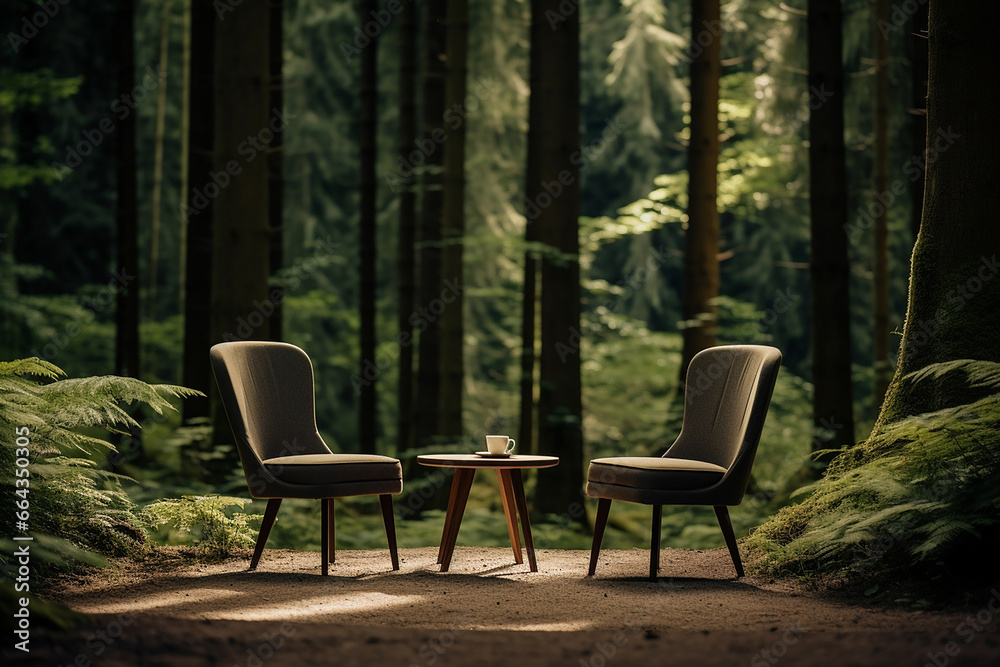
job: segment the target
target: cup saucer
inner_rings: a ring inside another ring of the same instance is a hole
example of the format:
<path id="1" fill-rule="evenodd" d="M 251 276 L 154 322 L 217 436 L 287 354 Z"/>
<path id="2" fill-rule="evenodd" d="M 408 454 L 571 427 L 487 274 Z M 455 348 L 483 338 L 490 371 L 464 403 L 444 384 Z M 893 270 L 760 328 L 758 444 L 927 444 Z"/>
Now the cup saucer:
<path id="1" fill-rule="evenodd" d="M 509 453 L 504 453 L 494 454 L 487 451 L 478 451 L 474 453 L 478 456 L 486 458 L 508 458 L 513 454 Z"/>

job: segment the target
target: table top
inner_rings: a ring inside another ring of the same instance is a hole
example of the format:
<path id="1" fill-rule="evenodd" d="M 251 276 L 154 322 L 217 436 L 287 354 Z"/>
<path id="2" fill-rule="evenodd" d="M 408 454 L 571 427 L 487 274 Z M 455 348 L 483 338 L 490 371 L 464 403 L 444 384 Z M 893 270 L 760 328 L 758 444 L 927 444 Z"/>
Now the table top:
<path id="1" fill-rule="evenodd" d="M 560 458 L 552 456 L 512 454 L 508 457 L 485 457 L 472 454 L 430 454 L 417 456 L 417 462 L 422 465 L 434 467 L 473 468 L 546 468 L 558 465 Z"/>

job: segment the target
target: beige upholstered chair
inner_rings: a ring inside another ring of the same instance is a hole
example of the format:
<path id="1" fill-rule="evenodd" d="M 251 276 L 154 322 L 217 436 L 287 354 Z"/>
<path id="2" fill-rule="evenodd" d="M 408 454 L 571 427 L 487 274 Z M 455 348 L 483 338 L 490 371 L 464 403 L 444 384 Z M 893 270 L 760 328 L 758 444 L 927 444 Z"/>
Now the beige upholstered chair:
<path id="1" fill-rule="evenodd" d="M 228 342 L 212 346 L 210 353 L 211 361 L 251 495 L 268 501 L 250 567 L 255 570 L 283 498 L 312 498 L 321 500 L 322 575 L 328 575 L 328 563 L 335 561 L 333 498 L 379 494 L 393 569 L 399 570 L 391 496 L 402 491 L 401 465 L 397 459 L 382 456 L 332 453 L 320 436 L 315 422 L 315 403 L 312 364 L 303 350 L 290 344 L 273 342 Z"/>
<path id="2" fill-rule="evenodd" d="M 781 353 L 773 347 L 745 345 L 712 347 L 695 355 L 688 368 L 682 429 L 677 439 L 662 457 L 613 457 L 592 460 L 588 472 L 587 495 L 600 498 L 588 575 L 594 574 L 612 499 L 653 505 L 650 569 L 650 578 L 656 578 L 659 563 L 661 511 L 664 504 L 713 505 L 739 578 L 744 573 L 727 507 L 740 504 L 746 488 L 781 361 Z"/>

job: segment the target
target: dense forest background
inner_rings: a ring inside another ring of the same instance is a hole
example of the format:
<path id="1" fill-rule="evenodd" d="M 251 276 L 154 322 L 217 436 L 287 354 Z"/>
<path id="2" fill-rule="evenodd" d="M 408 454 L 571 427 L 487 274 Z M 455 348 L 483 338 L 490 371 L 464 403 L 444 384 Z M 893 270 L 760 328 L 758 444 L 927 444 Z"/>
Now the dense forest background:
<path id="1" fill-rule="evenodd" d="M 123 288 L 138 292 L 138 368 L 130 374 L 149 383 L 184 384 L 184 301 L 200 288 L 188 282 L 188 237 L 199 223 L 197 196 L 183 205 L 185 182 L 185 6 L 181 0 L 135 2 L 133 90 L 120 88 L 120 3 L 95 0 L 85 3 L 5 3 L 0 23 L 9 33 L 0 66 L 0 360 L 36 356 L 60 366 L 71 378 L 116 372 L 116 311 Z M 400 200 L 437 146 L 399 147 L 402 22 L 362 15 L 356 2 L 283 1 L 280 147 L 263 150 L 281 163 L 281 257 L 269 283 L 282 289 L 280 338 L 305 348 L 315 364 L 319 429 L 334 452 L 361 450 L 359 376 L 365 372 L 360 312 L 374 307 L 377 354 L 375 449 L 382 454 L 413 456 L 398 445 L 398 343 Z M 585 456 L 657 453 L 670 444 L 680 423 L 681 289 L 687 202 L 688 64 L 692 56 L 690 2 L 675 0 L 597 0 L 580 4 L 580 274 L 583 297 L 580 331 Z M 720 98 L 718 342 L 767 343 L 780 348 L 785 359 L 744 515 L 733 514 L 738 531 L 745 531 L 838 425 L 814 426 L 812 391 L 808 119 L 823 92 L 809 89 L 804 4 L 733 0 L 721 6 L 722 66 Z M 525 174 L 529 88 L 529 6 L 527 2 L 469 1 L 466 94 L 453 117 L 466 131 L 462 277 L 464 362 L 461 417 L 466 451 L 488 432 L 518 433 L 525 238 Z M 921 76 L 913 16 L 900 14 L 878 28 L 869 2 L 845 2 L 844 11 L 845 128 L 850 286 L 850 341 L 854 431 L 847 440 L 864 440 L 877 416 L 874 217 L 880 206 L 888 210 L 888 322 L 901 329 L 924 170 L 922 116 L 913 100 Z M 128 491 L 140 501 L 191 492 L 245 493 L 235 453 L 206 421 L 137 412 L 143 431 L 112 464 L 140 481 Z M 378 23 L 374 298 L 363 301 L 361 258 L 363 105 L 361 56 L 371 21 Z M 117 147 L 125 121 L 135 121 L 138 269 L 127 274 L 120 263 Z M 888 43 L 888 196 L 874 185 L 876 130 L 876 33 Z M 685 513 L 673 533 L 693 545 L 721 545 L 708 512 L 703 527 Z M 581 547 L 589 537 L 567 538 L 557 523 L 538 540 Z M 42 27 L 21 22 L 50 5 L 56 9 Z M 416 86 L 418 108 L 429 89 Z M 430 5 L 417 4 L 417 22 Z M 898 337 L 886 343 L 894 358 Z"/>

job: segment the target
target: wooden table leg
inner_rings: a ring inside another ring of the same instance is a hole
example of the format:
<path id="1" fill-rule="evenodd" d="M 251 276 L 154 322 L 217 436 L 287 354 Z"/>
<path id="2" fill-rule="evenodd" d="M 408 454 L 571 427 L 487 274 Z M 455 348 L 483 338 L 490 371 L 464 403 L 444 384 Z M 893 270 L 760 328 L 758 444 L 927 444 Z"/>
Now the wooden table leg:
<path id="1" fill-rule="evenodd" d="M 450 528 L 453 517 L 453 510 L 458 492 L 459 480 L 456 470 L 451 483 L 450 493 L 447 507 L 446 514 L 438 556 L 436 561 L 438 564 L 442 563 L 447 537 L 450 533 Z"/>
<path id="2" fill-rule="evenodd" d="M 449 525 L 449 533 L 445 536 L 446 541 L 441 562 L 441 572 L 447 572 L 449 568 L 461 522 L 464 512 L 475 473 L 475 469 L 467 468 L 456 468 L 453 483 L 457 485 L 457 489 L 454 507 L 448 512 L 453 516 Z"/>
<path id="3" fill-rule="evenodd" d="M 514 494 L 518 512 L 520 515 L 522 530 L 524 534 L 524 541 L 528 557 L 530 571 L 537 572 L 537 567 L 528 514 L 525 495 L 523 485 L 521 470 L 515 468 L 510 471 Z"/>
<path id="4" fill-rule="evenodd" d="M 496 471 L 510 539 L 515 558 L 515 562 L 519 564 L 523 562 L 522 552 L 519 534 L 517 524 L 517 515 L 516 502 L 514 496 L 513 487 L 509 470 L 498 468 Z"/>

